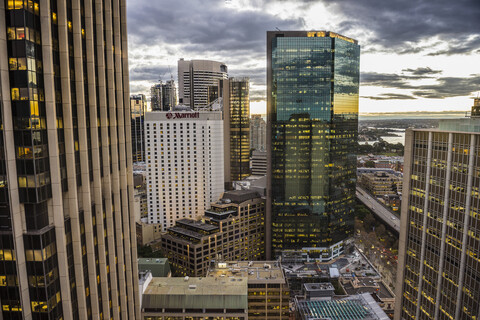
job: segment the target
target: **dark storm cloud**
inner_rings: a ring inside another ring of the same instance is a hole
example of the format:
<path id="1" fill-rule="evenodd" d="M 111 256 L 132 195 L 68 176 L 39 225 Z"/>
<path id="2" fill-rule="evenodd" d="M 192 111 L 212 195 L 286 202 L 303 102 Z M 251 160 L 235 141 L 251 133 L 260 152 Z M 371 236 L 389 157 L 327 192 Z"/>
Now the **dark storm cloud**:
<path id="1" fill-rule="evenodd" d="M 374 100 L 411 100 L 418 99 L 415 97 L 410 95 L 400 94 L 390 93 L 386 93 L 384 94 L 380 94 L 377 96 L 362 96 L 362 98 L 364 98 Z"/>
<path id="2" fill-rule="evenodd" d="M 227 51 L 231 53 L 236 51 L 251 52 L 258 52 L 265 47 L 265 31 L 275 29 L 275 27 L 288 29 L 301 28 L 304 24 L 301 18 L 284 20 L 280 18 L 263 11 L 238 11 L 227 6 L 224 0 L 206 0 L 202 1 L 194 0 L 171 1 L 129 0 L 135 3 L 130 5 L 128 20 L 129 35 L 133 43 L 155 43 L 178 44 L 193 53 L 201 54 L 207 52 L 217 52 Z"/>
<path id="3" fill-rule="evenodd" d="M 128 0 L 128 20 L 129 44 L 132 49 L 138 46 L 160 45 L 165 53 L 170 56 L 169 60 L 182 58 L 174 55 L 179 51 L 186 53 L 185 59 L 205 59 L 218 60 L 226 63 L 229 67 L 229 75 L 238 76 L 249 76 L 252 83 L 265 85 L 265 72 L 264 67 L 260 68 L 256 67 L 249 69 L 241 66 L 250 61 L 260 61 L 265 59 L 266 43 L 266 31 L 276 29 L 304 29 L 304 22 L 302 18 L 282 19 L 263 10 L 256 11 L 248 10 L 237 10 L 227 6 L 228 1 L 220 0 L 207 0 L 203 1 L 193 0 L 172 1 Z M 131 56 L 131 64 L 130 77 L 132 81 L 141 80 L 156 81 L 167 70 L 165 66 L 151 65 L 143 65 L 141 60 Z M 173 72 L 176 76 L 177 69 L 175 65 Z M 136 51 L 135 55 L 142 55 Z"/>
<path id="4" fill-rule="evenodd" d="M 143 65 L 132 67 L 130 69 L 130 81 L 143 80 L 155 82 L 164 79 L 169 78 L 170 73 L 171 71 L 175 77 L 176 71 L 176 67 L 173 69 L 168 66 Z"/>
<path id="5" fill-rule="evenodd" d="M 394 50 L 400 54 L 404 49 L 406 54 L 416 50 L 420 52 L 429 48 L 416 45 L 419 41 L 436 37 L 443 41 L 450 42 L 456 39 L 463 39 L 459 46 L 452 46 L 436 54 L 446 54 L 467 53 L 480 47 L 479 39 L 470 37 L 477 34 L 480 29 L 480 0 L 460 0 L 456 1 L 444 0 L 431 1 L 427 0 L 391 0 L 387 1 L 379 0 L 344 0 L 340 1 L 332 0 L 323 0 L 329 9 L 341 13 L 346 19 L 340 26 L 342 32 L 347 35 L 351 34 L 358 35 L 364 30 L 368 33 L 373 33 L 373 37 L 369 40 L 370 44 L 378 44 L 385 48 Z"/>
<path id="6" fill-rule="evenodd" d="M 438 74 L 442 72 L 441 70 L 433 70 L 429 67 L 420 67 L 416 69 L 404 69 L 401 71 L 405 72 L 410 73 L 414 75 L 418 75 L 422 76 L 423 75 L 427 75 Z"/>
<path id="7" fill-rule="evenodd" d="M 408 89 L 413 88 L 409 81 L 412 80 L 418 80 L 429 79 L 432 77 L 421 75 L 385 74 L 372 72 L 362 72 L 360 78 L 361 84 L 367 86 L 374 86 L 390 88 Z"/>
<path id="8" fill-rule="evenodd" d="M 425 84 L 415 85 L 409 82 L 413 79 L 414 80 L 431 79 L 431 77 L 423 76 L 413 76 L 393 74 L 365 73 L 361 73 L 361 84 L 367 86 L 374 86 L 387 88 L 404 89 L 412 90 L 411 94 L 415 97 L 420 97 L 434 99 L 440 99 L 461 96 L 468 96 L 480 89 L 480 74 L 471 75 L 470 77 L 442 77 L 436 78 L 434 84 L 424 85 Z M 391 94 L 387 94 L 383 95 L 379 95 L 376 100 L 386 100 L 381 97 Z M 372 97 L 364 97 L 367 98 L 372 99 Z"/>
<path id="9" fill-rule="evenodd" d="M 434 99 L 440 99 L 452 97 L 463 96 L 468 96 L 480 89 L 480 74 L 476 74 L 468 78 L 448 77 L 444 77 L 437 79 L 437 83 L 433 85 L 423 85 L 416 88 L 419 90 L 412 91 L 413 95 L 420 97 Z"/>

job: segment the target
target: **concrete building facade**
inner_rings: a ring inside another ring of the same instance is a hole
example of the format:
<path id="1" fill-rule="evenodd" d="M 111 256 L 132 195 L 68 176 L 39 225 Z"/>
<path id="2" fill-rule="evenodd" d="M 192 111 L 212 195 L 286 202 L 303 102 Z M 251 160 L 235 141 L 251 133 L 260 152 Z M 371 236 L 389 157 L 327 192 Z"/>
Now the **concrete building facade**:
<path id="1" fill-rule="evenodd" d="M 183 58 L 178 61 L 178 90 L 179 104 L 183 104 L 189 106 L 194 110 L 202 110 L 207 108 L 210 100 L 209 97 L 209 87 L 214 86 L 219 87 L 219 80 L 227 79 L 227 74 L 228 70 L 226 65 L 221 62 L 206 60 L 184 60 Z"/>
<path id="2" fill-rule="evenodd" d="M 254 150 L 252 153 L 251 166 L 251 171 L 252 175 L 265 176 L 267 173 L 267 152 Z"/>
<path id="3" fill-rule="evenodd" d="M 132 148 L 126 15 L 126 4 L 124 0 L 105 1 L 75 0 L 57 1 L 36 0 L 32 1 L 0 1 L 0 230 L 0 319 L 134 319 L 140 316 L 136 258 L 135 224 L 133 212 Z"/>
<path id="4" fill-rule="evenodd" d="M 266 151 L 266 123 L 261 114 L 252 114 L 250 121 L 250 148 L 260 151 Z"/>
<path id="5" fill-rule="evenodd" d="M 231 278 L 217 277 L 215 278 L 167 277 L 153 277 L 146 287 L 142 300 L 142 320 L 180 320 L 203 319 L 230 320 L 247 320 L 248 315 L 247 284 L 247 278 L 236 276 Z"/>
<path id="6" fill-rule="evenodd" d="M 161 242 L 162 250 L 176 270 L 177 275 L 190 276 L 205 276 L 211 263 L 219 259 L 252 260 L 258 260 L 263 258 L 265 253 L 264 230 L 264 224 L 265 204 L 264 200 L 257 192 L 245 190 L 236 190 L 223 193 L 222 199 L 212 204 L 211 208 L 205 212 L 205 216 L 200 220 L 182 219 L 177 221 L 175 226 L 168 228 L 167 234 L 162 235 Z"/>
<path id="7" fill-rule="evenodd" d="M 366 173 L 362 174 L 359 181 L 361 186 L 371 194 L 376 197 L 382 197 L 385 195 L 396 195 L 402 192 L 402 186 L 403 178 L 399 176 L 385 172 L 379 171 L 381 172 L 370 173 Z"/>
<path id="8" fill-rule="evenodd" d="M 167 111 L 172 110 L 177 104 L 177 92 L 174 80 L 172 79 L 164 83 L 161 81 L 157 84 L 153 85 L 150 90 L 150 103 L 151 101 L 150 107 L 151 111 Z"/>
<path id="9" fill-rule="evenodd" d="M 221 196 L 224 186 L 223 124 L 222 112 L 211 112 L 173 111 L 171 112 L 151 112 L 146 114 L 146 146 L 148 213 L 147 223 L 161 224 L 163 232 L 174 225 L 175 220 L 185 218 L 196 218 L 201 217 L 206 209 L 210 208 L 210 204 Z"/>
<path id="10" fill-rule="evenodd" d="M 480 295 L 480 163 L 480 136 L 479 132 L 450 131 L 435 129 L 427 130 L 407 130 L 405 148 L 404 183 L 397 278 L 397 298 L 395 312 L 395 319 L 478 319 L 480 315 L 480 307 L 477 300 Z"/>
<path id="11" fill-rule="evenodd" d="M 220 261 L 216 261 L 211 267 L 208 272 L 207 279 L 213 278 L 246 277 L 248 286 L 248 320 L 285 320 L 289 319 L 290 312 L 289 308 L 290 298 L 290 292 L 286 283 L 280 262 L 276 261 L 232 261 L 226 262 Z"/>

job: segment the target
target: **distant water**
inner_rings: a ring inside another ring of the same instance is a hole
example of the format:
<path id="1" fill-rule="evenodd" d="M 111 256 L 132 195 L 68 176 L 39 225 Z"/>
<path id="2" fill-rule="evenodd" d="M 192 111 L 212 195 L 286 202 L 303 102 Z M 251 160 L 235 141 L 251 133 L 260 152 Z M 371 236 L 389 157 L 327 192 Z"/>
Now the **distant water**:
<path id="1" fill-rule="evenodd" d="M 451 111 L 445 112 L 416 112 L 394 113 L 359 113 L 359 121 L 366 120 L 383 120 L 406 119 L 445 119 L 460 118 L 464 118 L 466 114 L 465 112 Z"/>

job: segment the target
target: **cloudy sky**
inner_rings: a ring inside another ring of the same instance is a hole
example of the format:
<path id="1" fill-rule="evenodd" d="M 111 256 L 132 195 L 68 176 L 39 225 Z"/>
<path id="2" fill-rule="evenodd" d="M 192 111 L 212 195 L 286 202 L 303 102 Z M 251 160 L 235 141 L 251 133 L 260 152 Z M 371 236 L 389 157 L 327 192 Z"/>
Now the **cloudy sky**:
<path id="1" fill-rule="evenodd" d="M 264 113 L 266 94 L 266 30 L 322 30 L 333 31 L 358 40 L 361 47 L 361 63 L 360 112 L 442 111 L 447 110 L 468 110 L 473 104 L 472 100 L 480 91 L 480 0 L 279 0 L 127 0 L 131 94 L 143 93 L 148 95 L 150 86 L 159 79 L 168 80 L 172 76 L 177 80 L 177 62 L 179 58 L 216 60 L 224 62 L 228 65 L 230 76 L 249 76 L 251 80 L 251 113 Z"/>

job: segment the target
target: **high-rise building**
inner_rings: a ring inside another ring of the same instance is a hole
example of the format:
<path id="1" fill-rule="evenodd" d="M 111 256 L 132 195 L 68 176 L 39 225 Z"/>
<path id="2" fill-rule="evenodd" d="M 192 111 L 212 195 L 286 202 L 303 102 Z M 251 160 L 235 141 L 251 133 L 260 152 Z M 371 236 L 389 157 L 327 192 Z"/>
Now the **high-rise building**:
<path id="1" fill-rule="evenodd" d="M 480 319 L 480 307 L 478 300 L 480 291 L 480 119 L 473 119 L 443 121 L 438 129 L 410 130 L 406 131 L 403 195 L 397 278 L 397 298 L 394 319 Z"/>
<path id="2" fill-rule="evenodd" d="M 353 234 L 356 172 L 356 150 L 358 118 L 359 60 L 359 46 L 355 40 L 330 32 L 276 31 L 267 33 L 267 141 L 268 145 L 267 202 L 267 242 L 271 243 L 272 255 L 279 256 L 281 252 L 292 250 L 305 252 L 308 260 L 329 260 L 342 253 L 344 241 Z"/>
<path id="3" fill-rule="evenodd" d="M 249 157 L 250 153 L 249 110 L 250 103 L 249 98 L 249 78 L 230 78 L 227 80 L 223 80 L 221 86 L 223 93 L 224 128 L 225 142 L 224 148 L 225 164 L 225 181 L 226 189 L 232 189 L 232 182 L 242 180 L 250 175 L 250 161 Z"/>
<path id="4" fill-rule="evenodd" d="M 126 15 L 126 1 L 0 1 L 0 120 L 0 319 L 133 319 L 140 317 L 135 225 L 133 210 L 133 191 L 131 126 Z"/>
<path id="5" fill-rule="evenodd" d="M 153 85 L 150 90 L 151 100 L 151 111 L 167 111 L 172 110 L 176 105 L 177 101 L 177 97 L 175 84 L 173 79 L 168 81 L 164 84 L 161 80 L 158 84 Z"/>
<path id="6" fill-rule="evenodd" d="M 178 62 L 178 78 L 179 104 L 183 104 L 189 106 L 195 110 L 201 110 L 207 108 L 210 100 L 209 96 L 210 86 L 219 86 L 219 80 L 227 79 L 227 66 L 221 62 L 206 60 L 193 60 L 189 61 L 182 58 Z"/>
<path id="7" fill-rule="evenodd" d="M 145 95 L 141 94 L 137 95 L 132 95 L 130 98 L 131 124 L 132 148 L 132 156 L 133 162 L 140 162 L 145 161 L 144 128 L 144 121 L 146 109 L 147 108 Z"/>
<path id="8" fill-rule="evenodd" d="M 146 152 L 148 208 L 148 223 L 160 223 L 163 231 L 174 225 L 175 220 L 183 218 L 196 218 L 202 216 L 211 203 L 219 198 L 224 190 L 223 120 L 221 111 L 206 111 L 196 112 L 188 111 L 174 111 L 170 112 L 146 112 Z"/>
<path id="9" fill-rule="evenodd" d="M 261 114 L 252 114 L 250 121 L 250 137 L 251 139 L 250 144 L 250 148 L 261 151 L 266 151 L 266 123 Z"/>
<path id="10" fill-rule="evenodd" d="M 267 152 L 254 150 L 252 153 L 251 165 L 251 169 L 252 175 L 265 176 L 267 172 Z"/>

